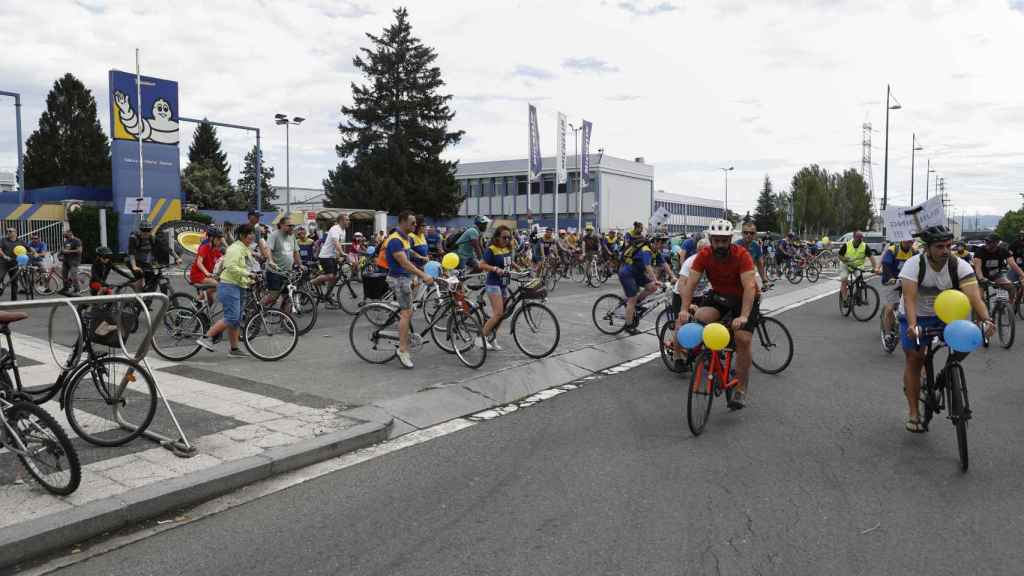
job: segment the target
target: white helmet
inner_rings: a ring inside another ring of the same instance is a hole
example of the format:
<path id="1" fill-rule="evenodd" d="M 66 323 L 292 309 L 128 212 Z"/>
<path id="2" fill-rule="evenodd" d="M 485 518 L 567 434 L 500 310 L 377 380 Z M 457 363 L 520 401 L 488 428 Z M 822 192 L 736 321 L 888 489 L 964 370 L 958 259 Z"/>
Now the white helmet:
<path id="1" fill-rule="evenodd" d="M 708 236 L 732 236 L 734 231 L 732 223 L 730 221 L 723 219 L 718 219 L 711 222 L 706 232 Z"/>

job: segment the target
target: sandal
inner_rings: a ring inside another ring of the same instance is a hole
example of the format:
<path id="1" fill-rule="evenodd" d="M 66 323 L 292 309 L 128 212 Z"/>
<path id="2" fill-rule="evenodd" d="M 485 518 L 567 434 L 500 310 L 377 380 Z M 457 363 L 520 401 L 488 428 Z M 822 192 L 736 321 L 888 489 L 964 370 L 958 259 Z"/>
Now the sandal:
<path id="1" fill-rule="evenodd" d="M 927 432 L 927 429 L 923 423 L 918 419 L 908 418 L 905 423 L 905 427 L 908 432 L 915 433 L 922 433 Z"/>

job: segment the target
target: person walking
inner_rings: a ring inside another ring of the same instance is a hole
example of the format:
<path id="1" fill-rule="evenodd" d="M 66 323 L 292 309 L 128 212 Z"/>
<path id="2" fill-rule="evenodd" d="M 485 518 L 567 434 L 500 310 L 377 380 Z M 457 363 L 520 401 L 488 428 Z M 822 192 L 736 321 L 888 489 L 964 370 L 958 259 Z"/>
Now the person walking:
<path id="1" fill-rule="evenodd" d="M 64 239 L 61 252 L 62 262 L 62 274 L 64 283 L 64 287 L 60 292 L 62 295 L 69 296 L 79 291 L 81 287 L 78 286 L 77 270 L 80 264 L 83 250 L 81 240 L 76 237 L 69 226 L 64 232 Z M 69 291 L 70 288 L 74 292 Z"/>
<path id="2" fill-rule="evenodd" d="M 246 357 L 249 355 L 239 348 L 240 330 L 242 315 L 242 305 L 246 290 L 253 280 L 247 261 L 250 256 L 250 245 L 254 241 L 255 233 L 252 226 L 248 224 L 241 224 L 236 229 L 237 241 L 229 246 L 224 257 L 219 283 L 217 287 L 217 298 L 221 301 L 223 309 L 223 318 L 213 325 L 204 336 L 198 339 L 196 343 L 209 351 L 215 351 L 213 339 L 227 330 L 230 348 L 228 355 L 234 357 Z"/>

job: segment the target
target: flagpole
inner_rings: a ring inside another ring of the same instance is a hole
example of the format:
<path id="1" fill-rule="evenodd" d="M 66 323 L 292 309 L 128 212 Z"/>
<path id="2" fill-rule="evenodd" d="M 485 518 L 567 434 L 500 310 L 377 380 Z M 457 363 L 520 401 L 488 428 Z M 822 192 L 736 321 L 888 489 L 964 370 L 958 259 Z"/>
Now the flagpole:
<path id="1" fill-rule="evenodd" d="M 527 165 L 527 169 L 526 173 L 527 179 L 526 194 L 527 204 L 526 208 L 527 216 L 527 226 L 529 229 L 532 225 L 531 198 L 532 178 L 531 170 L 532 152 L 532 127 L 530 115 L 530 104 L 528 104 L 528 156 L 526 161 Z"/>
<path id="2" fill-rule="evenodd" d="M 581 188 L 582 179 L 578 177 L 577 180 L 577 194 L 576 194 L 578 206 L 578 219 L 577 234 L 581 234 L 582 228 L 582 186 Z M 577 150 L 577 164 L 580 161 L 578 149 Z M 579 176 L 583 175 L 581 169 L 578 175 Z M 580 138 L 582 138 L 582 129 L 580 130 Z M 575 134 L 574 139 L 575 141 Z"/>
<path id="3" fill-rule="evenodd" d="M 139 128 L 137 136 L 138 142 L 139 166 L 139 192 L 136 210 L 138 210 L 138 219 L 140 223 L 143 218 L 141 207 L 144 196 L 143 151 L 142 116 L 143 112 L 141 94 L 140 50 L 136 47 L 136 83 L 137 91 L 136 112 L 138 116 L 138 124 Z"/>

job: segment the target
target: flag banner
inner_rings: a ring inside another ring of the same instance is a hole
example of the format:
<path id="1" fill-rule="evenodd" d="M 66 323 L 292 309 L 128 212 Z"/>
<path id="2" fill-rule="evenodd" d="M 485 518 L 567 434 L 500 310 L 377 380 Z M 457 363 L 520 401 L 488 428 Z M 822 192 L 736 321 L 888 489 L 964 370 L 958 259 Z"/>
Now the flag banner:
<path id="1" fill-rule="evenodd" d="M 887 240 L 893 241 L 912 240 L 914 234 L 927 227 L 932 226 L 947 225 L 944 213 L 941 196 L 936 196 L 925 202 L 911 208 L 900 206 L 888 206 L 883 213 L 883 219 L 886 229 Z"/>
<path id="2" fill-rule="evenodd" d="M 540 148 L 536 106 L 529 104 L 529 169 L 528 180 L 531 182 L 539 178 L 542 170 L 542 162 Z"/>
<path id="3" fill-rule="evenodd" d="M 592 127 L 592 123 L 585 120 L 582 123 L 582 165 L 581 188 L 588 188 L 590 176 L 590 153 L 589 155 Z"/>
<path id="4" fill-rule="evenodd" d="M 668 223 L 670 216 L 668 209 L 663 206 L 656 210 L 649 221 L 649 230 L 654 231 Z"/>
<path id="5" fill-rule="evenodd" d="M 559 111 L 557 119 L 557 140 L 556 144 L 557 158 L 557 162 L 556 171 L 558 184 L 565 184 L 567 181 L 566 142 L 567 117 Z"/>

